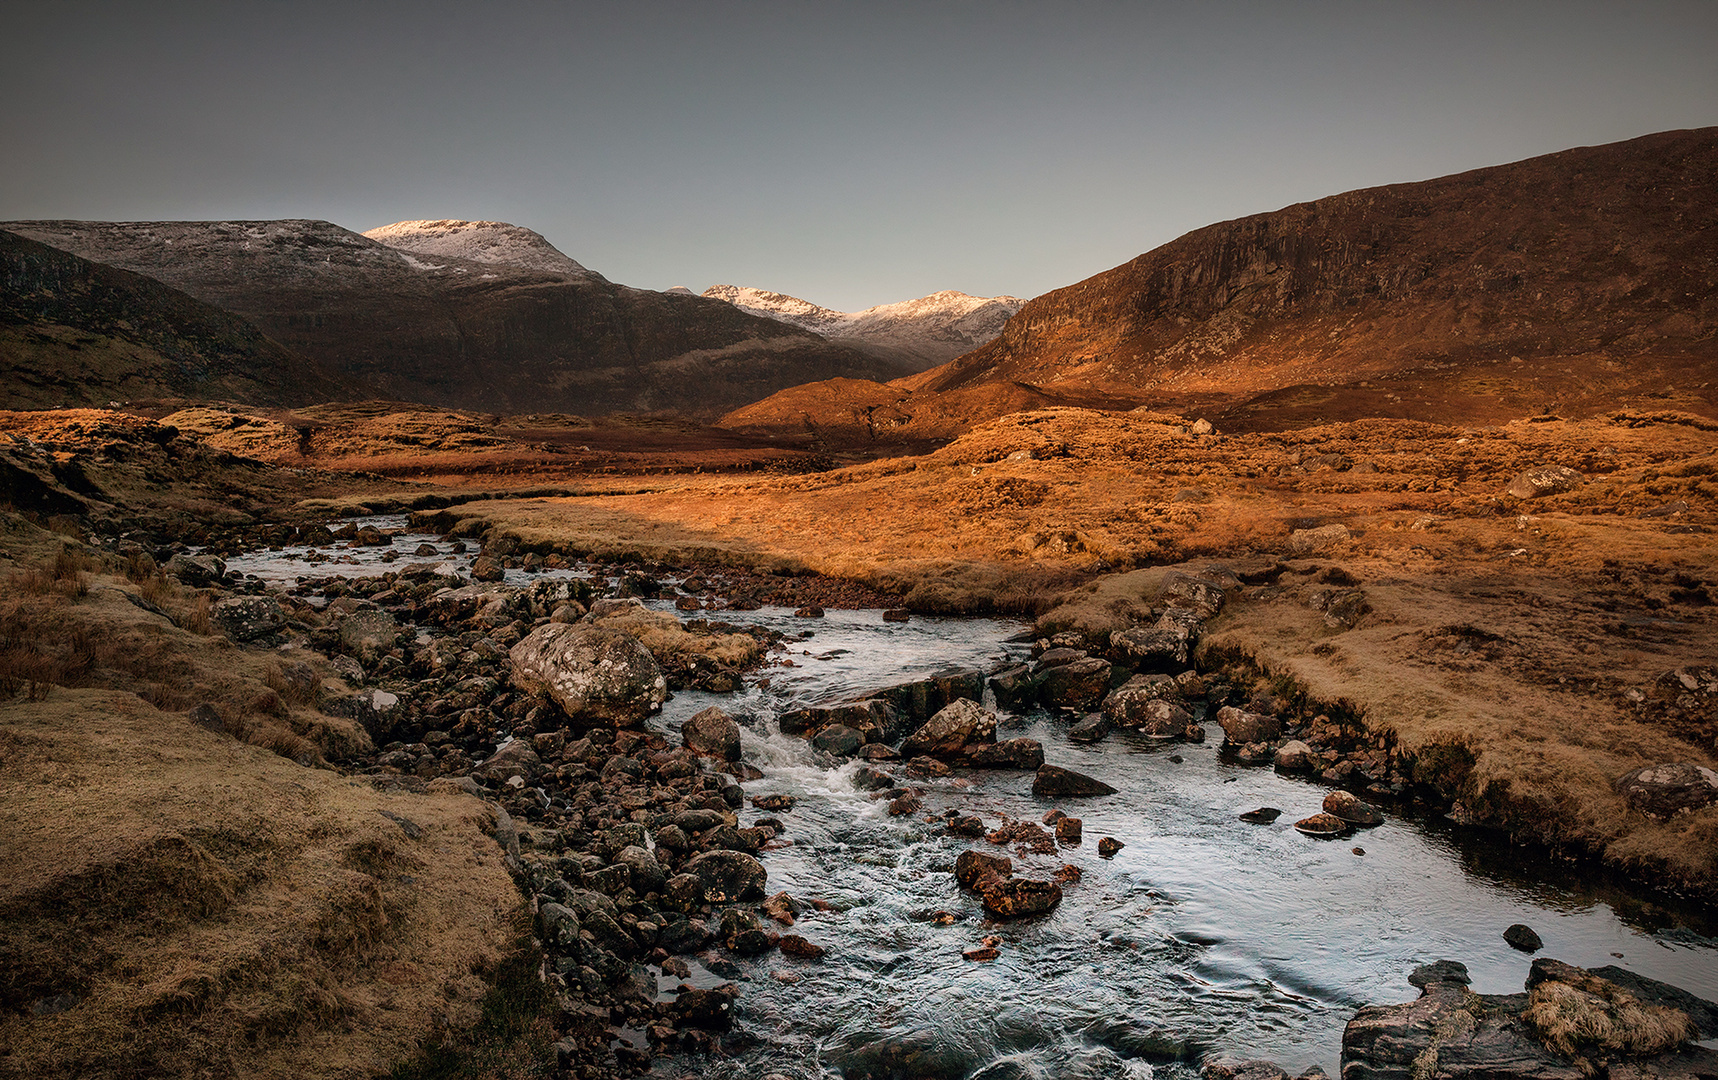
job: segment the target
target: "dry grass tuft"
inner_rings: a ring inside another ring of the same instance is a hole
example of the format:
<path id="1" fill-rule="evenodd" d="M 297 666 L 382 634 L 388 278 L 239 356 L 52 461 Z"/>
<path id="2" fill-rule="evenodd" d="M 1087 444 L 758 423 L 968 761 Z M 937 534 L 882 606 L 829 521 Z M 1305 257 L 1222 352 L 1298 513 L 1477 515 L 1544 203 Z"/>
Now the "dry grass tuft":
<path id="1" fill-rule="evenodd" d="M 1552 980 L 1533 986 L 1524 1018 L 1548 1047 L 1569 1058 L 1629 1056 L 1644 1057 L 1665 1052 L 1693 1038 L 1696 1030 L 1689 1016 L 1680 1010 L 1641 1003 L 1631 994 L 1607 980 L 1586 975 L 1577 982 Z"/>
<path id="2" fill-rule="evenodd" d="M 641 612 L 623 614 L 601 620 L 601 626 L 620 631 L 634 637 L 657 657 L 665 662 L 684 657 L 701 656 L 725 666 L 738 666 L 750 663 L 760 655 L 761 648 L 755 639 L 746 634 L 729 634 L 693 633 L 685 630 L 677 618 L 667 612 Z"/>

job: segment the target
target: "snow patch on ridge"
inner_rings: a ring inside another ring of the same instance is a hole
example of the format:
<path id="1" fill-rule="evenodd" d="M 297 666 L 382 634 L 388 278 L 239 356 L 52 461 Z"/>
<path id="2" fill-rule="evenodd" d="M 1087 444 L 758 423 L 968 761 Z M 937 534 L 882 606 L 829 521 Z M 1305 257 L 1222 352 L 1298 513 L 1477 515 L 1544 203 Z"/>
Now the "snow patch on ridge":
<path id="1" fill-rule="evenodd" d="M 793 296 L 750 287 L 715 285 L 703 292 L 705 297 L 723 300 L 752 314 L 772 318 L 832 338 L 850 337 L 897 345 L 932 342 L 974 348 L 998 336 L 1006 320 L 1019 311 L 1025 300 L 1010 296 L 976 297 L 951 289 L 913 300 L 875 306 L 856 313 L 839 312 Z"/>
<path id="2" fill-rule="evenodd" d="M 501 222 L 452 220 L 404 221 L 366 231 L 365 237 L 400 251 L 573 276 L 589 276 L 590 271 L 554 247 L 541 235 L 529 229 Z M 430 268 L 412 261 L 419 270 Z"/>

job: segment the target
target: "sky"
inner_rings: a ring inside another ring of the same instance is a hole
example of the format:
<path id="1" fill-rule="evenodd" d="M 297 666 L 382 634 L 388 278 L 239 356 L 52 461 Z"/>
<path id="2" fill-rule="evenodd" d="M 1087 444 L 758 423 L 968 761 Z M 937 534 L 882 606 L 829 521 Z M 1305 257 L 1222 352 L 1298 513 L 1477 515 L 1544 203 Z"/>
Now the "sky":
<path id="1" fill-rule="evenodd" d="M 322 218 L 359 231 L 404 219 L 498 219 L 534 229 L 567 254 L 614 281 L 645 288 L 754 285 L 848 311 L 945 290 L 1029 297 L 1084 279 L 1206 224 L 1361 187 L 1421 179 L 1669 129 L 1718 125 L 1718 2 L 1353 3 L 887 2 L 372 2 L 70 3 L 18 1 L 1 5 L 0 217 L 108 220 Z"/>

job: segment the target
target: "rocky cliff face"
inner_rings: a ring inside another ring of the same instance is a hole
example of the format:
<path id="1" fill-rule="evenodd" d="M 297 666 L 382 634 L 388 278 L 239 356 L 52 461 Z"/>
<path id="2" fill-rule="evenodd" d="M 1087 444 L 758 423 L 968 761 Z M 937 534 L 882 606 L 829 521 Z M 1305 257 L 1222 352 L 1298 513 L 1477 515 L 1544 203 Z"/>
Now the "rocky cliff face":
<path id="1" fill-rule="evenodd" d="M 913 300 L 872 307 L 856 313 L 839 312 L 792 296 L 749 287 L 717 285 L 706 290 L 703 296 L 724 300 L 748 312 L 782 321 L 880 355 L 900 360 L 916 371 L 947 361 L 995 338 L 1005 323 L 1025 302 L 1013 296 L 975 297 L 956 291 L 944 291 Z"/>
<path id="2" fill-rule="evenodd" d="M 506 412 L 547 410 L 583 413 L 672 410 L 709 415 L 759 399 L 787 386 L 830 377 L 890 378 L 903 369 L 779 322 L 758 318 L 716 301 L 630 289 L 588 272 L 527 231 L 486 223 L 406 223 L 386 229 L 388 240 L 412 246 L 403 251 L 325 221 L 110 223 L 56 221 L 11 223 L 10 230 L 89 259 L 146 275 L 246 318 L 287 347 L 402 400 Z M 568 265 L 547 269 L 557 255 Z"/>
<path id="3" fill-rule="evenodd" d="M 1018 382 L 1065 394 L 1096 393 L 1156 404 L 1234 406 L 1256 396 L 1300 390 L 1333 416 L 1358 409 L 1390 416 L 1391 398 L 1428 391 L 1422 416 L 1429 419 L 1442 399 L 1448 419 L 1498 406 L 1517 415 L 1549 405 L 1566 409 L 1627 395 L 1677 394 L 1673 383 L 1710 379 L 1718 343 L 1718 131 L 1709 127 L 1584 148 L 1423 182 L 1356 191 L 1199 229 L 1122 266 L 1028 302 L 995 340 L 942 368 L 906 381 L 911 390 L 945 391 L 991 382 Z M 1305 388 L 1374 390 L 1349 402 Z M 1408 386 L 1368 386 L 1368 380 L 1404 380 Z"/>
<path id="4" fill-rule="evenodd" d="M 0 381 L 8 407 L 36 408 L 105 403 L 111 400 L 178 398 L 216 399 L 258 405 L 294 405 L 363 395 L 366 390 L 283 347 L 243 319 L 143 275 L 92 262 L 9 232 L 0 231 Z"/>

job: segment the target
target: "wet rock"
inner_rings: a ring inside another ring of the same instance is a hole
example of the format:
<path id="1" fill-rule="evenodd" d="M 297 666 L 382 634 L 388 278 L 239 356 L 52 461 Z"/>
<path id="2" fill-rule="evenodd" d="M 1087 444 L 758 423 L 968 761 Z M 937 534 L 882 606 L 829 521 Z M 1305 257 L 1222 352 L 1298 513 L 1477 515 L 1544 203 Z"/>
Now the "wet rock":
<path id="1" fill-rule="evenodd" d="M 629 874 L 631 887 L 640 895 L 660 891 L 664 886 L 668 876 L 654 854 L 644 847 L 634 845 L 622 849 L 615 858 L 616 864 L 625 867 Z"/>
<path id="2" fill-rule="evenodd" d="M 485 555 L 480 555 L 472 561 L 470 568 L 470 574 L 473 579 L 480 582 L 498 582 L 505 579 L 505 569 L 500 559 Z"/>
<path id="3" fill-rule="evenodd" d="M 760 810 L 768 812 L 787 812 L 792 810 L 796 804 L 793 796 L 785 794 L 767 794 L 752 797 L 750 801 L 754 808 Z"/>
<path id="4" fill-rule="evenodd" d="M 514 685 L 529 693 L 546 693 L 572 717 L 635 725 L 667 699 L 667 683 L 650 652 L 626 633 L 592 626 L 549 623 L 535 629 L 509 651 Z"/>
<path id="5" fill-rule="evenodd" d="M 1038 683 L 1029 665 L 1020 665 L 994 674 L 988 679 L 988 684 L 996 696 L 998 704 L 1005 708 L 1030 704 L 1036 697 Z"/>
<path id="6" fill-rule="evenodd" d="M 1113 858 L 1125 845 L 1121 842 L 1111 837 L 1100 838 L 1097 848 L 1099 856 L 1106 859 Z"/>
<path id="7" fill-rule="evenodd" d="M 782 891 L 771 896 L 762 903 L 761 908 L 763 913 L 784 926 L 793 926 L 803 906 L 786 892 Z"/>
<path id="8" fill-rule="evenodd" d="M 1033 795 L 1040 797 L 1082 797 L 1114 794 L 1116 789 L 1106 783 L 1086 775 L 1054 765 L 1044 765 L 1037 771 L 1032 788 Z"/>
<path id="9" fill-rule="evenodd" d="M 1067 844 L 1078 844 L 1082 840 L 1082 819 L 1066 816 L 1057 820 L 1054 827 L 1057 841 Z"/>
<path id="10" fill-rule="evenodd" d="M 535 778 L 541 770 L 541 761 L 528 742 L 515 738 L 501 746 L 494 755 L 472 770 L 472 775 L 478 779 L 493 784 L 505 783 L 508 779 L 517 776 L 529 781 Z"/>
<path id="11" fill-rule="evenodd" d="M 949 775 L 952 771 L 950 766 L 934 758 L 921 756 L 912 759 L 906 763 L 906 771 L 909 776 L 919 778 L 937 778 Z"/>
<path id="12" fill-rule="evenodd" d="M 974 888 L 979 880 L 988 876 L 1008 877 L 1012 875 L 1013 869 L 1012 860 L 1006 856 L 993 855 L 981 851 L 967 850 L 957 856 L 954 872 L 954 876 L 960 885 L 967 888 Z"/>
<path id="13" fill-rule="evenodd" d="M 1101 741 L 1107 736 L 1110 730 L 1109 720 L 1101 713 L 1092 713 L 1070 727 L 1066 735 L 1070 741 L 1085 743 L 1093 743 Z"/>
<path id="14" fill-rule="evenodd" d="M 794 616 L 800 618 L 821 618 L 825 617 L 825 612 L 822 607 L 814 606 L 804 606 L 794 611 Z"/>
<path id="15" fill-rule="evenodd" d="M 1274 767 L 1281 771 L 1291 773 L 1303 773 L 1312 771 L 1319 763 L 1312 749 L 1306 743 L 1299 740 L 1290 740 L 1276 750 L 1273 757 Z"/>
<path id="16" fill-rule="evenodd" d="M 957 757 L 969 743 L 994 743 L 997 717 L 972 700 L 960 699 L 951 703 L 939 711 L 902 743 L 901 753 L 909 758 L 923 755 L 941 758 Z"/>
<path id="17" fill-rule="evenodd" d="M 923 808 L 923 801 L 917 793 L 909 791 L 890 801 L 887 812 L 892 816 L 902 816 L 914 813 Z"/>
<path id="18" fill-rule="evenodd" d="M 1239 819 L 1245 822 L 1257 824 L 1271 824 L 1281 815 L 1282 810 L 1272 807 L 1262 807 L 1239 814 Z"/>
<path id="19" fill-rule="evenodd" d="M 980 744 L 966 747 L 962 757 L 965 763 L 974 767 L 1025 770 L 1034 770 L 1045 764 L 1042 746 L 1037 740 L 1026 738 L 1016 738 L 992 744 Z"/>
<path id="20" fill-rule="evenodd" d="M 1044 671 L 1039 692 L 1040 699 L 1047 707 L 1063 709 L 1083 714 L 1097 710 L 1109 691 L 1112 667 L 1108 661 L 1092 657 L 1052 667 Z"/>
<path id="21" fill-rule="evenodd" d="M 865 745 L 865 736 L 853 728 L 840 724 L 833 724 L 820 729 L 811 739 L 812 747 L 836 757 L 845 759 L 855 756 L 861 747 Z"/>
<path id="22" fill-rule="evenodd" d="M 273 598 L 264 596 L 245 596 L 221 600 L 214 605 L 210 613 L 212 619 L 228 637 L 240 642 L 254 641 L 279 632 L 286 626 L 286 613 Z"/>
<path id="23" fill-rule="evenodd" d="M 1323 801 L 1323 811 L 1327 814 L 1332 815 L 1351 825 L 1368 826 L 1376 826 L 1384 821 L 1382 813 L 1350 792 L 1339 790 L 1328 793 Z"/>
<path id="24" fill-rule="evenodd" d="M 1290 1076 L 1282 1067 L 1271 1061 L 1259 1059 L 1240 1060 L 1234 1059 L 1221 1059 L 1203 1064 L 1201 1071 L 1201 1080 L 1290 1080 Z"/>
<path id="25" fill-rule="evenodd" d="M 979 837 L 986 834 L 986 827 L 982 819 L 976 816 L 969 815 L 956 817 L 949 820 L 946 828 L 951 834 L 968 837 Z"/>
<path id="26" fill-rule="evenodd" d="M 717 706 L 711 706 L 689 717 L 682 725 L 682 743 L 687 749 L 700 756 L 726 761 L 738 761 L 741 755 L 741 739 L 739 725 L 731 715 Z"/>
<path id="27" fill-rule="evenodd" d="M 882 613 L 882 619 L 886 622 L 907 622 L 910 618 L 910 611 L 907 609 L 885 609 Z"/>
<path id="28" fill-rule="evenodd" d="M 1063 895 L 1061 887 L 1056 882 L 989 876 L 979 880 L 976 886 L 987 913 L 996 918 L 1018 918 L 1047 913 L 1060 904 Z"/>
<path id="29" fill-rule="evenodd" d="M 795 934 L 786 934 L 781 937 L 779 944 L 780 951 L 786 955 L 805 960 L 821 960 L 826 954 L 827 950 L 822 947 L 811 942 L 802 936 Z"/>
<path id="30" fill-rule="evenodd" d="M 1229 706 L 1224 706 L 1218 710 L 1215 718 L 1223 730 L 1228 742 L 1239 745 L 1273 741 L 1281 737 L 1282 732 L 1281 723 L 1274 717 Z"/>
<path id="31" fill-rule="evenodd" d="M 1503 937 L 1506 943 L 1518 950 L 1530 953 L 1535 952 L 1543 947 L 1543 942 L 1537 933 L 1523 923 L 1510 925 L 1504 932 Z"/>
<path id="32" fill-rule="evenodd" d="M 722 903 L 761 899 L 765 896 L 766 871 L 756 859 L 742 852 L 726 850 L 716 850 L 702 853 L 688 860 L 681 869 L 683 873 L 696 877 L 700 885 L 703 902 Z"/>
<path id="33" fill-rule="evenodd" d="M 1103 700 L 1103 715 L 1116 727 L 1134 729 L 1151 738 L 1182 738 L 1194 715 L 1175 701 L 1164 697 L 1163 683 L 1121 687 Z M 1172 691 L 1174 683 L 1167 683 Z"/>
<path id="34" fill-rule="evenodd" d="M 1683 762 L 1646 766 L 1624 774 L 1614 782 L 1613 787 L 1631 808 L 1654 817 L 1668 818 L 1682 811 L 1696 809 L 1718 802 L 1718 772 L 1692 763 Z"/>
<path id="35" fill-rule="evenodd" d="M 1119 660 L 1141 671 L 1169 673 L 1184 670 L 1187 666 L 1194 636 L 1191 628 L 1178 622 L 1161 619 L 1157 624 L 1113 632 L 1109 642 L 1112 654 Z"/>
<path id="36" fill-rule="evenodd" d="M 986 962 L 995 960 L 999 955 L 999 950 L 993 945 L 986 945 L 963 951 L 962 958 L 972 962 Z"/>
<path id="37" fill-rule="evenodd" d="M 1528 469 L 1516 476 L 1506 488 L 1506 494 L 1519 499 L 1532 499 L 1571 491 L 1586 481 L 1583 474 L 1566 466 L 1548 465 Z"/>
<path id="38" fill-rule="evenodd" d="M 1303 834 L 1317 838 L 1332 838 L 1340 835 L 1348 829 L 1348 824 L 1330 813 L 1319 813 L 1296 822 L 1294 827 Z"/>
<path id="39" fill-rule="evenodd" d="M 985 683 L 983 673 L 975 669 L 965 669 L 883 688 L 867 694 L 867 698 L 885 702 L 899 712 L 906 723 L 923 723 L 954 701 L 964 699 L 976 702 L 982 700 Z"/>
<path id="40" fill-rule="evenodd" d="M 732 1025 L 733 1003 L 738 990 L 725 987 L 714 990 L 696 989 L 682 991 L 670 1005 L 671 1015 L 679 1025 L 709 1030 L 725 1030 Z"/>

